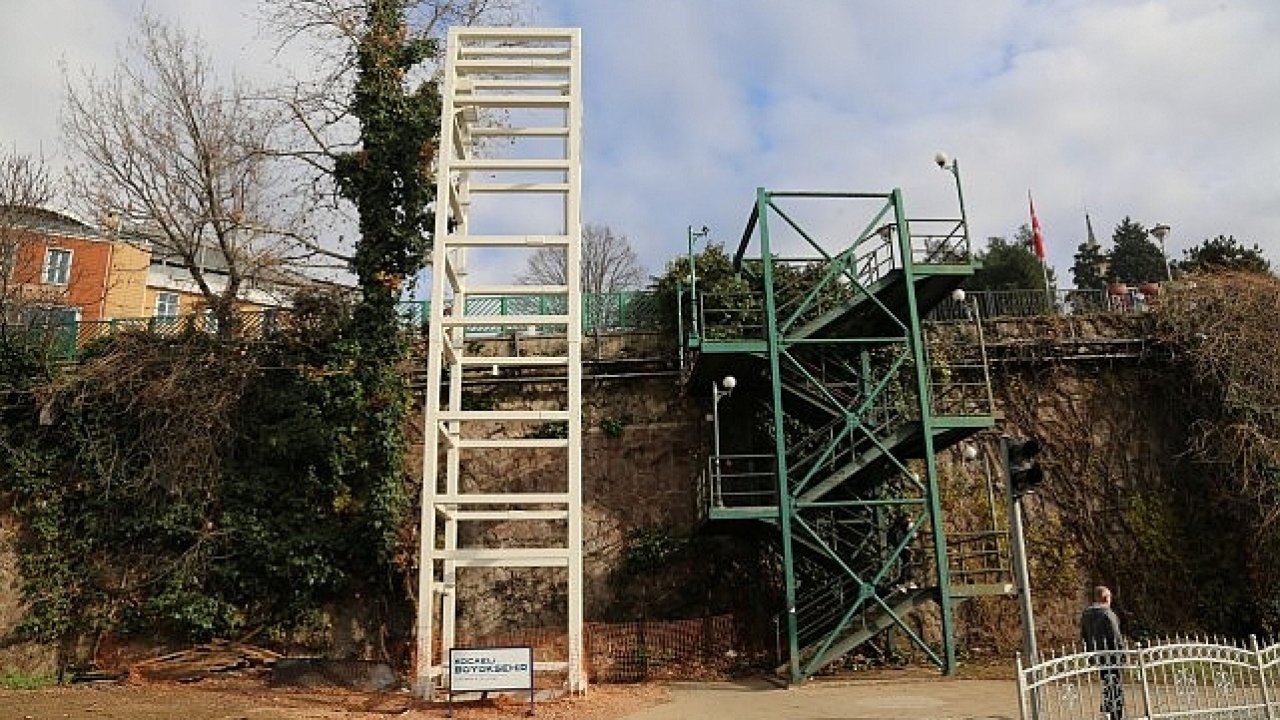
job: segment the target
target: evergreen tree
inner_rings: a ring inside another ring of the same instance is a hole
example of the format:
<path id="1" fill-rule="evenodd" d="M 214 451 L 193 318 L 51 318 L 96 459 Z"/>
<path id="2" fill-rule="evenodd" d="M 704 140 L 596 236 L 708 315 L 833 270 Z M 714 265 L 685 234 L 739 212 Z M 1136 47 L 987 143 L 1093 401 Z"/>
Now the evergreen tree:
<path id="1" fill-rule="evenodd" d="M 1175 267 L 1182 272 L 1199 272 L 1204 273 L 1226 271 L 1240 271 L 1264 274 L 1270 273 L 1270 263 L 1264 256 L 1260 247 L 1255 243 L 1250 247 L 1246 247 L 1232 236 L 1219 235 L 1184 251 L 1184 260 L 1175 263 Z"/>
<path id="2" fill-rule="evenodd" d="M 1105 273 L 1109 262 L 1109 254 L 1102 250 L 1099 245 L 1086 242 L 1078 246 L 1071 271 L 1074 282 L 1076 288 L 1084 290 L 1103 289 L 1106 283 Z"/>
<path id="3" fill-rule="evenodd" d="M 1040 260 L 1034 253 L 1034 236 L 1028 225 L 1022 224 L 1012 242 L 1004 237 L 989 237 L 987 251 L 977 254 L 983 265 L 964 285 L 971 290 L 994 290 L 1045 289 L 1045 271 Z M 1051 268 L 1048 273 L 1051 283 L 1056 278 Z"/>
<path id="4" fill-rule="evenodd" d="M 1164 257 L 1159 245 L 1149 239 L 1149 231 L 1140 224 L 1126 216 L 1116 228 L 1113 235 L 1113 249 L 1110 255 L 1110 267 L 1107 275 L 1110 280 L 1132 284 L 1164 280 L 1167 272 L 1164 265 Z"/>

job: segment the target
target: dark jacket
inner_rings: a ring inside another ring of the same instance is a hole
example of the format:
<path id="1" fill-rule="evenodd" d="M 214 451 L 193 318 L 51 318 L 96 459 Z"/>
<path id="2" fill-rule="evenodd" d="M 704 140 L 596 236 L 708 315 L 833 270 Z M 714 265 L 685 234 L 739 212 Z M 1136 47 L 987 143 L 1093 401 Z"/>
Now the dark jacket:
<path id="1" fill-rule="evenodd" d="M 1124 648 L 1124 642 L 1121 635 L 1119 621 L 1116 615 L 1108 606 L 1095 603 L 1084 610 L 1081 616 L 1080 623 L 1081 639 L 1088 651 L 1111 650 L 1120 650 Z"/>

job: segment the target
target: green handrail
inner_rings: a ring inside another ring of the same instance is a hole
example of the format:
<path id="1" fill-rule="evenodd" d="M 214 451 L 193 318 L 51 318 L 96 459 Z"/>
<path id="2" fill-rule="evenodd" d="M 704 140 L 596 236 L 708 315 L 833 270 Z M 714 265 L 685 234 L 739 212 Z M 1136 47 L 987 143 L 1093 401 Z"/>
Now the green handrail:
<path id="1" fill-rule="evenodd" d="M 175 337 L 186 332 L 215 332 L 217 327 L 201 314 L 188 314 L 180 316 L 157 316 L 23 326 L 26 334 L 46 345 L 51 356 L 63 359 L 75 359 L 88 343 L 124 331 L 146 332 L 161 337 Z M 661 325 L 656 294 L 648 291 L 624 291 L 584 295 L 583 330 L 591 332 L 629 332 L 658 329 Z M 560 315 L 566 312 L 566 299 L 564 295 L 531 294 L 511 296 L 472 296 L 467 298 L 467 315 L 494 317 Z M 272 309 L 240 313 L 236 336 L 245 339 L 267 339 L 279 330 L 289 310 Z M 430 302 L 425 300 L 398 302 L 397 313 L 404 329 L 412 331 L 424 331 L 429 320 Z M 499 322 L 492 326 L 469 327 L 466 334 L 471 337 L 497 336 L 515 331 L 524 332 L 531 330 L 526 326 L 503 325 Z M 563 325 L 533 325 L 534 333 L 563 333 Z"/>
<path id="2" fill-rule="evenodd" d="M 1056 292 L 1056 301 L 1051 306 L 1042 290 L 969 292 L 970 300 L 963 304 L 947 299 L 929 315 L 932 320 L 964 320 L 975 306 L 981 318 L 1112 312 L 1143 312 L 1148 309 L 1148 303 L 1130 298 L 1107 296 L 1100 291 L 1063 289 Z M 193 314 L 176 317 L 141 317 L 94 321 L 82 321 L 56 326 L 30 326 L 27 331 L 49 337 L 51 355 L 72 360 L 91 341 L 122 331 L 142 331 L 169 337 L 194 330 L 212 332 L 215 328 L 202 316 Z M 583 330 L 589 332 L 633 332 L 659 329 L 663 324 L 656 292 L 638 290 L 584 295 Z M 467 314 L 494 317 L 556 315 L 566 312 L 564 295 L 531 294 L 510 296 L 472 296 L 467 298 Z M 289 310 L 274 309 L 241 313 L 239 336 L 248 338 L 269 337 L 278 330 L 281 319 L 288 316 Z M 397 313 L 406 330 L 424 331 L 429 319 L 430 303 L 427 299 L 398 302 Z M 492 326 L 468 327 L 468 337 L 491 337 L 515 331 L 553 334 L 563 331 L 563 326 L 541 325 L 515 327 L 498 323 Z"/>
<path id="3" fill-rule="evenodd" d="M 585 331 L 604 331 L 619 332 L 654 329 L 660 326 L 661 321 L 656 293 L 649 291 L 621 291 L 606 293 L 584 293 L 582 324 Z M 466 316 L 493 316 L 491 317 L 557 315 L 566 312 L 566 296 L 553 294 L 531 294 L 508 296 L 468 296 L 467 301 Z M 400 314 L 407 324 L 426 325 L 430 311 L 430 301 L 421 300 L 400 302 Z M 499 323 L 492 326 L 473 327 L 468 329 L 468 336 L 480 336 L 498 334 L 514 329 Z M 534 325 L 539 331 L 547 332 L 546 326 Z"/>

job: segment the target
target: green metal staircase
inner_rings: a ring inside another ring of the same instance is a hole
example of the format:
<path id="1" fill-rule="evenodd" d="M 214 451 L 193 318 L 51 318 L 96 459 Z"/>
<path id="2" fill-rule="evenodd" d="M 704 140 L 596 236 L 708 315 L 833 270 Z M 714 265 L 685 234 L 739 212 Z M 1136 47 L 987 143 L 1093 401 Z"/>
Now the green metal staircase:
<path id="1" fill-rule="evenodd" d="M 735 373 L 740 391 L 724 405 L 729 412 L 706 474 L 705 516 L 710 520 L 754 520 L 775 526 L 784 570 L 788 655 L 786 670 L 792 681 L 804 680 L 889 628 L 897 628 L 947 672 L 955 666 L 952 602 L 959 593 L 952 587 L 935 454 L 994 423 L 982 347 L 951 348 L 931 354 L 921 318 L 975 270 L 962 206 L 960 219 L 912 221 L 905 216 L 899 190 L 879 194 L 773 192 L 761 188 L 733 260 L 740 276 L 728 297 L 712 285 L 689 293 L 689 388 L 705 387 Z M 939 608 L 943 638 L 932 644 L 912 629 L 905 617 L 930 602 Z M 850 237 L 847 221 L 853 215 L 868 220 Z M 712 393 L 718 431 L 723 393 Z M 814 212 L 797 207 L 812 203 L 827 208 Z"/>

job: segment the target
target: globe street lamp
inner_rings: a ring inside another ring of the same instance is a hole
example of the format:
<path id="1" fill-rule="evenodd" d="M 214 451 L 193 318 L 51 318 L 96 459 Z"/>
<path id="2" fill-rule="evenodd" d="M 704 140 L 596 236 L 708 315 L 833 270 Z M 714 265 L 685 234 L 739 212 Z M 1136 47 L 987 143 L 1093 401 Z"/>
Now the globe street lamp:
<path id="1" fill-rule="evenodd" d="M 953 176 L 955 181 L 961 222 L 965 235 L 966 243 L 968 240 L 968 228 L 959 167 L 958 163 L 958 159 L 948 156 L 945 152 L 940 151 L 935 154 L 934 160 L 940 169 L 949 171 Z"/>
<path id="2" fill-rule="evenodd" d="M 736 385 L 736 378 L 730 375 L 723 378 L 718 385 L 714 380 L 712 384 L 713 412 L 713 480 L 714 494 L 718 505 L 722 505 L 720 447 L 720 427 L 718 405 L 721 400 L 731 394 Z"/>

